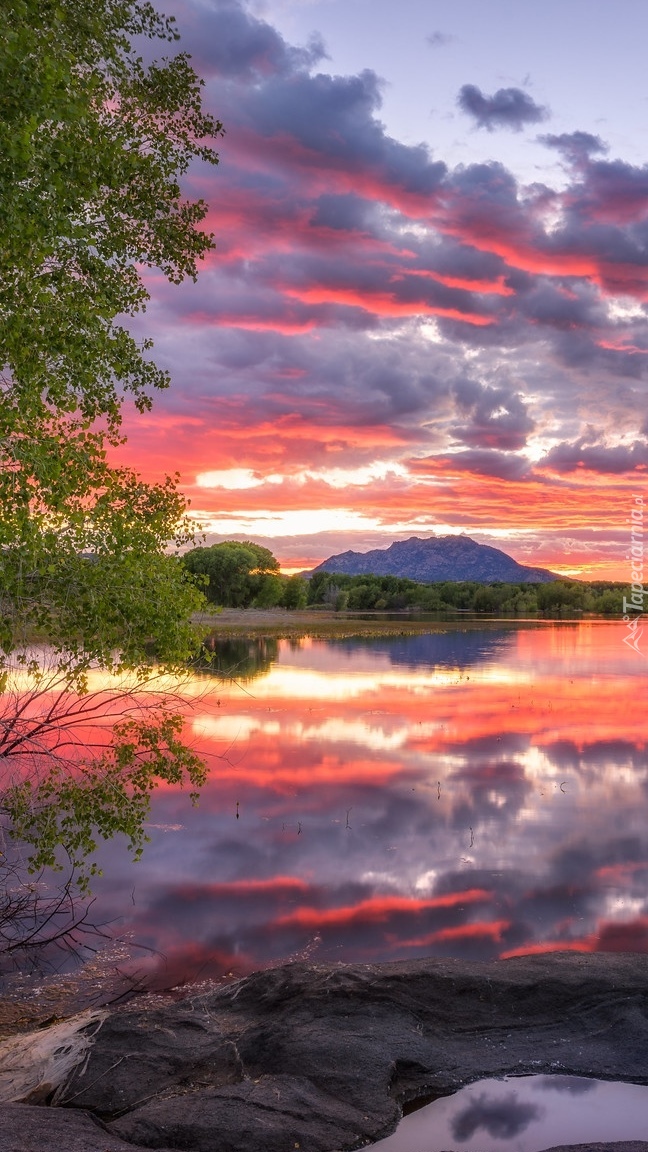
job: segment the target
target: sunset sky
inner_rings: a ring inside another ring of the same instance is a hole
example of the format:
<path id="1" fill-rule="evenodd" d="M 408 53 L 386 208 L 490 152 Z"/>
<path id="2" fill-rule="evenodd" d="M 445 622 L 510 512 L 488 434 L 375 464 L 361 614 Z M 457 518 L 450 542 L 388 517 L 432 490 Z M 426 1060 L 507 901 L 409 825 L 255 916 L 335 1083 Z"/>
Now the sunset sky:
<path id="1" fill-rule="evenodd" d="M 156 360 L 172 372 L 173 386 L 145 417 L 127 414 L 128 460 L 152 479 L 175 469 L 209 543 L 235 536 L 270 546 L 287 571 L 310 567 L 336 551 L 385 547 L 394 539 L 461 532 L 504 549 L 520 561 L 587 578 L 629 579 L 629 523 L 635 494 L 648 498 L 648 415 L 645 384 L 648 352 L 648 150 L 646 142 L 648 9 L 643 0 L 550 0 L 531 6 L 515 0 L 457 0 L 451 5 L 419 0 L 166 0 L 204 84 L 205 103 L 226 125 L 219 168 L 192 170 L 186 192 L 206 198 L 217 248 L 201 266 L 197 285 L 169 286 L 162 277 L 148 277 L 152 301 L 133 329 L 154 338 Z"/>

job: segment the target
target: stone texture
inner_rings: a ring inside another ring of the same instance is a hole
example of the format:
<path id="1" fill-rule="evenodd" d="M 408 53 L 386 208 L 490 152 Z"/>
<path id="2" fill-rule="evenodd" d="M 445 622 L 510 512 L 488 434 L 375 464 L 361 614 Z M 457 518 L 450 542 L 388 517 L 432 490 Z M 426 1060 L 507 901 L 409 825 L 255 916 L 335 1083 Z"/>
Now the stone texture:
<path id="1" fill-rule="evenodd" d="M 640 1141 L 621 1141 L 621 1142 L 569 1145 L 554 1146 L 550 1149 L 543 1150 L 545 1152 L 648 1152 L 648 1142 Z"/>
<path id="2" fill-rule="evenodd" d="M 482 1077 L 510 1074 L 555 1073 L 648 1083 L 648 966 L 642 955 L 570 954 L 515 959 L 488 964 L 433 960 L 377 965 L 291 965 L 259 973 L 221 990 L 145 1012 L 135 1003 L 110 1015 L 97 1034 L 86 1065 L 72 1074 L 56 1116 L 75 1119 L 75 1109 L 82 1108 L 100 1117 L 112 1137 L 127 1141 L 131 1147 L 203 1152 L 288 1152 L 296 1147 L 309 1152 L 347 1152 L 388 1135 L 399 1122 L 401 1103 L 424 1095 L 445 1094 Z M 601 1145 L 598 1152 L 648 1152 L 648 1144 Z"/>
<path id="3" fill-rule="evenodd" d="M 127 1143 L 107 1131 L 103 1125 L 82 1111 L 73 1112 L 21 1104 L 4 1104 L 0 1109 L 0 1149 L 4 1152 L 143 1152 L 131 1143 Z M 159 1148 L 157 1152 L 169 1152 Z"/>

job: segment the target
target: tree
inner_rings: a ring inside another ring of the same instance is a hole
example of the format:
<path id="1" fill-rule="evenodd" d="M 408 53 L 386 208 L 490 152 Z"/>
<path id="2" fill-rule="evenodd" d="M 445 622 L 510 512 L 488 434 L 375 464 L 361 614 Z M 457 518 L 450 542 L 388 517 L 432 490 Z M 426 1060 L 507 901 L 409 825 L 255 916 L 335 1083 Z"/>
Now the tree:
<path id="1" fill-rule="evenodd" d="M 287 578 L 283 590 L 281 603 L 284 608 L 291 609 L 302 609 L 306 607 L 308 600 L 308 585 L 306 580 L 297 573 Z"/>
<path id="2" fill-rule="evenodd" d="M 173 24 L 137 0 L 15 0 L 4 10 L 0 38 L 0 230 L 4 242 L 0 260 L 0 361 L 10 372 L 13 403 L 6 403 L 5 418 L 50 420 L 53 413 L 105 419 L 112 430 L 119 424 L 120 392 L 132 392 L 140 409 L 150 407 L 150 387 L 167 387 L 168 377 L 143 355 L 144 350 L 116 318 L 142 310 L 149 295 L 138 268 L 159 267 L 172 282 L 195 274 L 195 262 L 211 245 L 212 237 L 196 228 L 206 213 L 205 203 L 184 201 L 178 181 L 196 157 L 212 163 L 217 159 L 209 140 L 222 131 L 221 125 L 201 110 L 199 82 L 184 53 L 146 68 L 130 42 L 136 35 L 173 41 Z"/>
<path id="3" fill-rule="evenodd" d="M 283 591 L 283 584 L 279 576 L 279 563 L 269 550 L 250 541 L 226 541 L 207 547 L 198 547 L 186 553 L 183 558 L 183 563 L 187 571 L 206 580 L 205 591 L 210 602 L 221 606 L 238 608 L 259 607 L 272 607 L 280 602 Z"/>
<path id="4" fill-rule="evenodd" d="M 192 538 L 182 523 L 186 508 L 172 478 L 149 486 L 130 470 L 109 465 L 108 450 L 119 443 L 123 403 L 130 394 L 140 412 L 151 406 L 151 392 L 170 382 L 148 357 L 150 342 L 138 343 L 122 320 L 144 310 L 148 296 L 141 269 L 158 268 L 174 284 L 196 273 L 195 262 L 212 247 L 212 236 L 199 229 L 207 205 L 183 198 L 180 182 L 192 162 L 216 163 L 213 142 L 222 125 L 202 109 L 199 82 L 184 53 L 146 66 L 132 44 L 141 37 L 173 44 L 174 23 L 140 0 L 12 0 L 0 27 L 0 570 L 1 807 L 11 844 L 26 840 L 31 868 L 59 862 L 64 851 L 76 870 L 93 851 L 95 836 L 125 832 L 137 854 L 150 792 L 159 778 L 201 782 L 205 768 L 181 740 L 181 718 L 167 692 L 151 692 L 152 677 L 181 668 L 198 643 L 189 615 L 204 602 L 176 552 Z M 74 709 L 92 706 L 92 679 L 98 672 L 123 678 L 104 689 L 103 708 L 121 713 L 108 739 L 97 749 L 70 735 Z M 34 656 L 34 640 L 47 642 L 48 666 Z"/>

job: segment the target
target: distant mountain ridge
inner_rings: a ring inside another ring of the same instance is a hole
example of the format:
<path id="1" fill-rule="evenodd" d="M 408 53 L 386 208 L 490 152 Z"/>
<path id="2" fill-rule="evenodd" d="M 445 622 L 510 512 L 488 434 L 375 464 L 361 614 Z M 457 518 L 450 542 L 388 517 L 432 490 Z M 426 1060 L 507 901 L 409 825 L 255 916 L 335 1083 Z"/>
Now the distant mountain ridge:
<path id="1" fill-rule="evenodd" d="M 547 569 L 524 566 L 499 549 L 479 544 L 468 536 L 452 536 L 425 538 L 414 537 L 393 543 L 385 549 L 375 549 L 365 553 L 349 551 L 330 557 L 315 568 L 310 575 L 323 571 L 351 575 L 391 575 L 414 580 L 421 583 L 473 581 L 488 584 L 499 582 L 514 583 L 550 582 L 561 578 Z"/>

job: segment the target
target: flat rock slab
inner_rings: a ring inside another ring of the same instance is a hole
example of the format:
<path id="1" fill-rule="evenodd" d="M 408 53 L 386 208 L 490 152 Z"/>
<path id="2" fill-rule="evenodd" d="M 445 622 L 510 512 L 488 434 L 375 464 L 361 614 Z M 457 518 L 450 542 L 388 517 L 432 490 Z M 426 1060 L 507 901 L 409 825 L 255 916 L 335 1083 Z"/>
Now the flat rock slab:
<path id="1" fill-rule="evenodd" d="M 560 1073 L 648 1084 L 648 966 L 643 955 L 567 954 L 519 958 L 487 964 L 440 960 L 423 960 L 381 965 L 290 965 L 256 974 L 221 990 L 149 1011 L 133 1006 L 112 1013 L 98 1031 L 86 1062 L 68 1080 L 57 1117 L 74 1119 L 80 1107 L 100 1118 L 109 1134 L 131 1147 L 191 1152 L 348 1152 L 388 1135 L 399 1121 L 402 1102 L 421 1096 L 445 1095 L 473 1081 L 490 1076 Z M 601 1144 L 599 1152 L 648 1152 L 648 1143 Z M 40 1142 L 38 1152 L 55 1146 Z"/>
<path id="2" fill-rule="evenodd" d="M 620 1142 L 609 1142 L 590 1144 L 567 1145 L 553 1146 L 552 1148 L 544 1150 L 544 1152 L 648 1152 L 648 1142 L 640 1141 L 622 1141 Z"/>
<path id="3" fill-rule="evenodd" d="M 143 1152 L 131 1143 L 127 1143 L 107 1131 L 103 1125 L 83 1112 L 62 1111 L 58 1109 L 19 1104 L 3 1104 L 0 1110 L 0 1152 L 76 1152 Z M 160 1148 L 157 1152 L 170 1152 Z"/>

